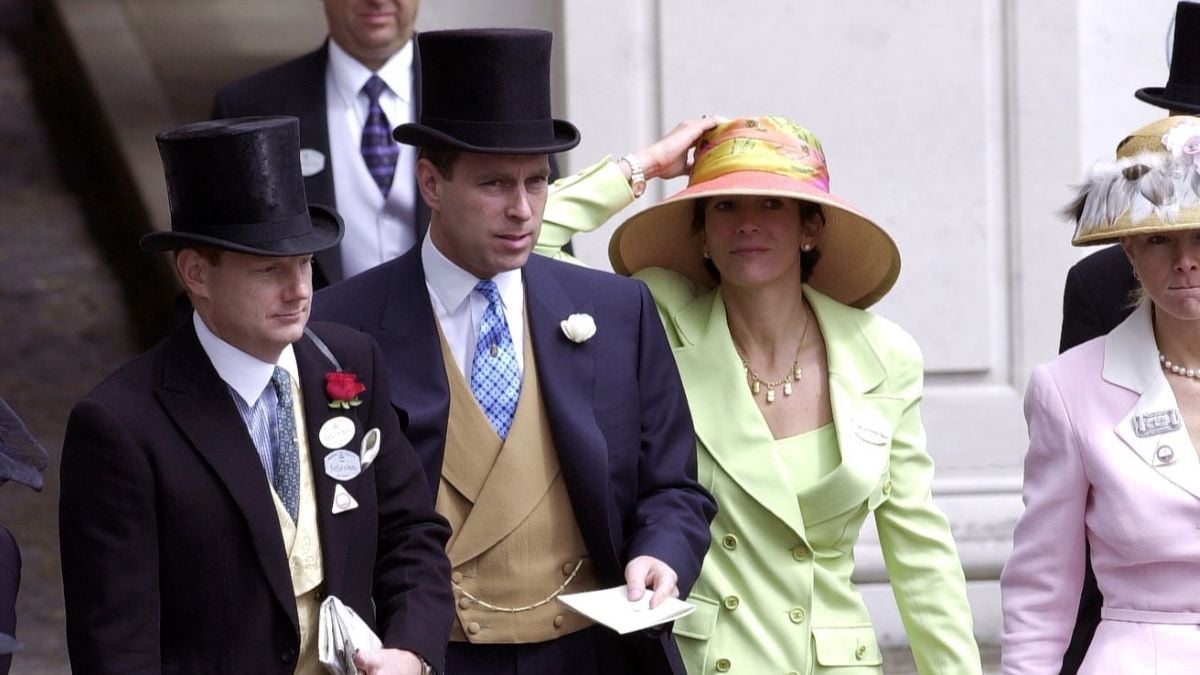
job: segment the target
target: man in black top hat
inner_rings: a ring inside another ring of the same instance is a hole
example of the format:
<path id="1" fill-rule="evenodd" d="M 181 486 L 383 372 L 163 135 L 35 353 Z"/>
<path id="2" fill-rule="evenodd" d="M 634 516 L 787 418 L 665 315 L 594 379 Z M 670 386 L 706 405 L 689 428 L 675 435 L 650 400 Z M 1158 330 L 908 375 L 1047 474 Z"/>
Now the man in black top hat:
<path id="1" fill-rule="evenodd" d="M 195 308 L 195 314 L 162 343 L 113 373 L 74 408 L 68 422 L 61 466 L 60 531 L 70 659 L 76 673 L 320 673 L 316 652 L 319 604 L 334 595 L 361 616 L 382 638 L 385 649 L 358 654 L 364 672 L 422 673 L 424 661 L 441 671 L 451 609 L 445 542 L 450 530 L 435 511 L 417 460 L 388 401 L 388 387 L 378 346 L 369 337 L 336 325 L 309 325 L 312 253 L 336 244 L 343 231 L 335 213 L 307 205 L 299 168 L 296 118 L 246 118 L 189 125 L 157 136 L 170 198 L 172 230 L 143 237 L 144 250 L 173 252 L 177 272 Z"/>
<path id="2" fill-rule="evenodd" d="M 300 118 L 302 168 L 309 201 L 334 206 L 346 221 L 346 235 L 338 245 L 316 253 L 314 260 L 314 288 L 319 289 L 407 252 L 425 234 L 430 214 L 415 185 L 416 149 L 395 142 L 390 135 L 391 127 L 410 121 L 420 108 L 420 67 L 413 39 L 419 0 L 322 0 L 328 27 L 328 40 L 314 51 L 226 85 L 215 94 L 212 118 L 224 118 L 257 115 L 288 115 Z M 380 136 L 376 120 L 386 124 Z"/>
<path id="3" fill-rule="evenodd" d="M 548 155 L 575 147 L 580 135 L 571 123 L 551 118 L 549 82 L 551 35 L 542 30 L 433 31 L 418 35 L 423 103 L 420 122 L 396 128 L 396 140 L 421 147 L 417 183 L 432 213 L 428 235 L 411 253 L 319 292 L 313 315 L 362 329 L 380 341 L 392 380 L 391 398 L 420 457 L 439 509 L 454 529 L 448 546 L 457 611 L 447 655 L 447 671 L 477 673 L 684 673 L 670 630 L 620 636 L 569 611 L 558 595 L 626 584 L 632 600 L 652 593 L 651 605 L 690 590 L 707 549 L 714 501 L 695 481 L 695 441 L 681 383 L 650 294 L 640 282 L 531 255 L 547 199 Z"/>
<path id="4" fill-rule="evenodd" d="M 1133 309 L 1133 297 L 1139 286 L 1129 262 L 1121 247 L 1114 245 L 1088 255 L 1070 268 L 1066 278 L 1063 301 L 1063 317 L 1060 340 L 1060 352 L 1108 333 L 1125 319 Z M 1141 88 L 1135 92 L 1136 98 L 1169 111 L 1170 115 L 1200 115 L 1200 4 L 1182 1 L 1177 4 L 1169 76 L 1166 86 Z M 1062 675 L 1073 675 L 1078 671 L 1099 622 L 1103 599 L 1097 586 L 1089 557 L 1086 564 L 1084 584 L 1075 631 L 1063 660 Z"/>
<path id="5" fill-rule="evenodd" d="M 423 234 L 429 214 L 415 187 L 416 151 L 394 143 L 389 128 L 412 119 L 419 107 L 419 75 L 412 38 L 420 0 L 323 0 L 329 38 L 314 51 L 226 85 L 215 95 L 212 117 L 223 118 L 257 115 L 288 115 L 300 118 L 301 157 L 306 191 L 311 202 L 335 207 L 346 220 L 346 235 L 340 243 L 316 253 L 314 260 L 314 286 L 319 289 L 406 252 Z"/>

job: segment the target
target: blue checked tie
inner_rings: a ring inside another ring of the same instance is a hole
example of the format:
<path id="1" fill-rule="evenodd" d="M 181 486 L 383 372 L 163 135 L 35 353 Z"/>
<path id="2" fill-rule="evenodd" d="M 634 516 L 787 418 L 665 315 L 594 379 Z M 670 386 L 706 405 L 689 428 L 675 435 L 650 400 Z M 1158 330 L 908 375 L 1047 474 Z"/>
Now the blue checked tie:
<path id="1" fill-rule="evenodd" d="M 393 139 L 389 122 L 380 105 L 379 98 L 386 85 L 378 76 L 372 75 L 363 88 L 369 99 L 369 111 L 361 136 L 361 153 L 374 180 L 385 198 L 389 193 L 400 151 L 398 145 Z"/>
<path id="2" fill-rule="evenodd" d="M 299 454 L 293 405 L 293 398 L 290 377 L 286 370 L 276 365 L 272 377 L 272 383 L 275 389 L 277 400 L 276 428 L 274 438 L 273 482 L 275 490 L 293 521 L 298 519 L 299 485 Z"/>
<path id="3" fill-rule="evenodd" d="M 501 305 L 500 295 L 496 285 L 492 280 L 478 282 L 474 289 L 489 301 L 482 318 L 470 375 L 471 388 L 486 417 L 501 439 L 505 439 L 510 429 L 520 395 L 520 377 L 513 343 Z"/>

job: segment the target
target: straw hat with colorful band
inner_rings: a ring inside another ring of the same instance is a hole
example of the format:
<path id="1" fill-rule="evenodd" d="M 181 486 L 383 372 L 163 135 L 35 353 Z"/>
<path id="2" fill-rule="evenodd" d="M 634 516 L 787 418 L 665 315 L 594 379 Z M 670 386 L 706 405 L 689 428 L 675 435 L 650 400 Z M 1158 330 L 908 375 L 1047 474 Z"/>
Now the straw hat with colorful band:
<path id="1" fill-rule="evenodd" d="M 817 290 L 845 304 L 865 309 L 885 295 L 899 277 L 900 259 L 896 245 L 882 229 L 852 205 L 829 193 L 829 176 L 820 142 L 809 130 L 782 117 L 732 119 L 707 132 L 698 143 L 689 185 L 682 191 L 626 220 L 617 230 L 610 241 L 609 258 L 616 272 L 629 275 L 648 267 L 664 267 L 680 273 L 710 288 L 717 283 L 704 267 L 700 239 L 692 230 L 694 199 L 728 195 L 764 195 L 798 199 L 822 206 L 826 222 L 817 244 L 822 256 L 807 282 Z"/>
<path id="2" fill-rule="evenodd" d="M 1119 144 L 1114 162 L 1099 162 L 1091 168 L 1075 200 L 1065 211 L 1077 223 L 1072 244 L 1082 246 L 1112 243 L 1122 236 L 1194 229 L 1200 228 L 1200 117 L 1171 115 L 1134 131 Z"/>

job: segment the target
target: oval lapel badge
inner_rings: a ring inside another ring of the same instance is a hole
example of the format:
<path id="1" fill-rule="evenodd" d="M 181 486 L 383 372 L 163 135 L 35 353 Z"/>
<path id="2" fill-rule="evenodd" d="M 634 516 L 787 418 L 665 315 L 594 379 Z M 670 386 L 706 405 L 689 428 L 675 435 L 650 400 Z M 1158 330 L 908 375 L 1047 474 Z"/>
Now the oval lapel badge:
<path id="1" fill-rule="evenodd" d="M 336 416 L 323 423 L 318 434 L 321 445 L 328 449 L 338 449 L 345 448 L 354 437 L 355 429 L 355 423 L 348 416 Z"/>
<path id="2" fill-rule="evenodd" d="M 319 151 L 311 148 L 301 148 L 299 154 L 301 166 L 301 172 L 303 177 L 309 177 L 317 174 L 324 170 L 326 163 L 325 155 Z"/>
<path id="3" fill-rule="evenodd" d="M 327 454 L 324 460 L 326 474 L 331 478 L 338 481 L 345 481 L 355 478 L 361 471 L 361 463 L 358 455 L 346 449 L 340 449 Z"/>

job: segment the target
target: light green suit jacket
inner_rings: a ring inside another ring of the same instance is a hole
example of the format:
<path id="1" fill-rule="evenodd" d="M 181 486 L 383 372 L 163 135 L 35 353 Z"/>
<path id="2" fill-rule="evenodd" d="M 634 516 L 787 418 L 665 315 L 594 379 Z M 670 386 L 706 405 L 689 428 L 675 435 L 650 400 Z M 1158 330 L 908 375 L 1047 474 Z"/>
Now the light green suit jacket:
<path id="1" fill-rule="evenodd" d="M 799 495 L 790 488 L 771 448 L 772 436 L 748 389 L 744 372 L 729 333 L 721 291 L 698 288 L 673 271 L 651 268 L 636 275 L 650 286 L 673 349 L 695 423 L 700 481 L 715 497 L 720 509 L 711 526 L 712 542 L 698 581 L 687 599 L 699 609 L 676 622 L 674 630 L 689 672 L 879 674 L 882 658 L 867 610 L 852 580 L 854 546 L 867 513 L 874 513 L 889 577 L 919 670 L 924 674 L 970 675 L 981 672 L 963 574 L 947 520 L 932 502 L 930 487 L 933 471 L 918 407 L 924 378 L 920 349 L 906 332 L 883 318 L 841 304 L 806 286 L 804 291 L 826 342 L 830 397 L 842 464 Z M 541 242 L 565 240 L 565 234 L 597 226 L 633 198 L 619 171 L 599 165 L 565 180 L 553 191 Z"/>

